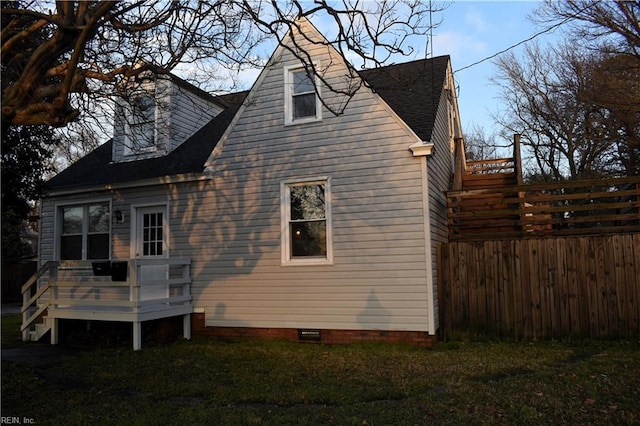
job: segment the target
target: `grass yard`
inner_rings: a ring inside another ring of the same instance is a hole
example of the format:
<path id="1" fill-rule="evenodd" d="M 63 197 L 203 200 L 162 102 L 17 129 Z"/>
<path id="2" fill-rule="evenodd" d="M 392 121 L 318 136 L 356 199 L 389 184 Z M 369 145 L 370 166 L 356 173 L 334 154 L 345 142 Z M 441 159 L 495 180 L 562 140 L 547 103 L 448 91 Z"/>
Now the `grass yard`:
<path id="1" fill-rule="evenodd" d="M 16 360 L 2 362 L 2 417 L 31 419 L 38 424 L 73 425 L 77 424 L 124 425 L 170 424 L 265 425 L 311 424 L 315 425 L 548 424 L 640 424 L 640 347 L 639 343 L 595 342 L 564 344 L 549 342 L 529 343 L 456 342 L 439 344 L 431 349 L 389 344 L 358 344 L 339 346 L 248 340 L 226 341 L 198 339 L 165 345 L 155 345 L 133 353 L 128 344 L 112 348 L 64 348 L 62 355 L 47 364 Z M 18 338 L 18 316 L 1 318 L 3 351 L 25 347 L 31 350 L 49 350 L 42 344 L 22 344 Z"/>

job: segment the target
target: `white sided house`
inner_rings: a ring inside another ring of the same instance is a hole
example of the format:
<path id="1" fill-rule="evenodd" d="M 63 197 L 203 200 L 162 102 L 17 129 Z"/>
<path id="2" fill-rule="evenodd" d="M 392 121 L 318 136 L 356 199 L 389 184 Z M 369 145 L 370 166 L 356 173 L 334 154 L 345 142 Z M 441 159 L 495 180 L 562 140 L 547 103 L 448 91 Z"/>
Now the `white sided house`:
<path id="1" fill-rule="evenodd" d="M 48 194 L 41 203 L 40 273 L 24 286 L 23 337 L 37 339 L 50 329 L 52 344 L 58 341 L 58 319 L 132 322 L 134 348 L 141 348 L 141 322 L 161 318 L 182 318 L 185 338 L 194 333 L 216 336 L 258 336 L 329 342 L 380 339 L 431 344 L 439 327 L 435 246 L 447 240 L 445 191 L 449 188 L 453 169 L 453 142 L 461 133 L 449 56 L 444 56 L 358 72 L 350 78 L 346 64 L 332 47 L 309 43 L 305 47 L 322 76 L 309 75 L 291 51 L 279 46 L 249 92 L 213 97 L 172 76 L 158 76 L 148 81 L 149 92 L 133 98 L 132 107 L 121 104 L 113 138 L 49 181 Z M 324 84 L 362 86 L 350 100 Z M 301 28 L 308 39 L 325 40 L 311 24 L 304 21 Z M 329 110 L 334 107 L 343 111 L 338 116 Z"/>

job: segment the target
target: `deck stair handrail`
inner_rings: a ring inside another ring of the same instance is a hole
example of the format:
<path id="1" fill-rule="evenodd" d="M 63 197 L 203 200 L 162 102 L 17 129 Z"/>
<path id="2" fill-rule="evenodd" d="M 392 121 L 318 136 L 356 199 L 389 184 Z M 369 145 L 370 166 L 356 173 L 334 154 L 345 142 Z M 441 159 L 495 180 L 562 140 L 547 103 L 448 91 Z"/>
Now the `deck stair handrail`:
<path id="1" fill-rule="evenodd" d="M 56 261 L 46 261 L 22 287 L 21 291 L 23 298 L 23 302 L 21 310 L 22 318 L 22 323 L 21 327 L 22 339 L 25 341 L 29 339 L 29 329 L 34 322 L 39 319 L 48 306 L 47 304 L 43 304 L 39 307 L 35 306 L 45 293 L 51 290 L 51 279 L 47 281 L 45 285 L 34 291 L 34 286 L 37 285 L 41 277 L 47 272 L 52 276 L 61 262 Z M 31 313 L 34 308 L 35 312 Z"/>

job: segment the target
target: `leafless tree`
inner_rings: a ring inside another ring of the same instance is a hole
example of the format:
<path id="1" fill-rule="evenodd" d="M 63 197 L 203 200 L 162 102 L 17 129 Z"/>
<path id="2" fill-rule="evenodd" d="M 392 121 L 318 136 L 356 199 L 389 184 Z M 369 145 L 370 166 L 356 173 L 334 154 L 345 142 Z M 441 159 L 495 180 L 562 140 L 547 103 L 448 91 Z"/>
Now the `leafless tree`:
<path id="1" fill-rule="evenodd" d="M 307 1 L 227 0 L 148 0 L 127 2 L 111 1 L 68 2 L 20 1 L 10 8 L 3 7 L 2 47 L 3 79 L 2 104 L 2 124 L 65 126 L 90 108 L 87 99 L 111 95 L 127 81 L 149 70 L 169 72 L 177 66 L 187 64 L 201 68 L 206 64 L 215 64 L 220 69 L 237 70 L 265 65 L 264 54 L 259 50 L 266 38 L 271 38 L 290 49 L 313 73 L 317 71 L 309 53 L 299 47 L 306 41 L 304 33 L 293 31 L 294 37 L 286 40 L 284 35 L 296 28 L 299 17 L 318 18 L 331 23 L 332 30 L 326 34 L 328 42 L 344 55 L 348 53 L 355 66 L 378 66 L 398 54 L 408 55 L 414 52 L 409 44 L 413 36 L 426 34 L 429 29 L 428 15 L 431 4 L 418 0 L 382 0 L 378 2 L 351 0 L 328 2 L 324 0 Z M 351 96 L 359 87 L 352 87 L 346 95 Z"/>
<path id="2" fill-rule="evenodd" d="M 502 154 L 498 154 L 504 146 L 499 145 L 498 141 L 499 136 L 494 133 L 488 134 L 485 128 L 478 125 L 474 125 L 467 131 L 464 134 L 465 155 L 467 160 L 471 161 L 482 160 L 486 160 L 496 158 Z"/>
<path id="3" fill-rule="evenodd" d="M 551 179 L 572 179 L 613 174 L 635 174 L 638 170 L 627 169 L 634 166 L 623 162 L 620 154 L 623 150 L 628 156 L 629 148 L 637 138 L 640 127 L 637 115 L 626 110 L 626 125 L 619 117 L 624 115 L 601 101 L 610 95 L 603 95 L 614 82 L 601 79 L 602 73 L 612 71 L 606 57 L 566 45 L 544 49 L 535 44 L 527 47 L 521 59 L 511 52 L 497 60 L 498 74 L 492 79 L 502 90 L 502 97 L 505 113 L 498 121 L 510 133 L 522 133 L 522 146 L 528 149 L 528 158 L 533 161 L 531 173 Z M 637 71 L 631 78 L 618 78 L 614 81 L 621 86 L 616 90 L 638 92 L 639 75 Z"/>
<path id="4" fill-rule="evenodd" d="M 591 136 L 599 135 L 601 139 L 607 141 L 611 145 L 613 163 L 618 165 L 620 171 L 627 174 L 640 175 L 640 2 L 625 0 L 602 1 L 594 0 L 576 0 L 558 1 L 546 0 L 533 16 L 535 21 L 546 24 L 564 22 L 569 26 L 568 43 L 591 52 L 589 60 L 584 66 L 585 81 L 589 83 L 581 87 L 577 94 L 578 103 L 591 105 L 590 124 Z"/>
<path id="5" fill-rule="evenodd" d="M 551 0 L 546 0 L 534 16 L 535 20 L 542 23 L 565 21 L 572 25 L 572 31 L 575 36 L 573 41 L 580 41 L 597 44 L 600 48 L 605 47 L 612 53 L 620 53 L 631 54 L 640 60 L 640 1 L 634 0 L 565 0 L 561 1 Z"/>

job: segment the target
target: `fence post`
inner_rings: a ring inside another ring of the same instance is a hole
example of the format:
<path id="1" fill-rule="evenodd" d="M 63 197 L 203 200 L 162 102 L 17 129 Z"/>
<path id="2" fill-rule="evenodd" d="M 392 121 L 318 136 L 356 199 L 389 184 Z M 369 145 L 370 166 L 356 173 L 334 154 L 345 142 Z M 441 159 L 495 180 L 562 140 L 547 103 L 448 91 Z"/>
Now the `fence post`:
<path id="1" fill-rule="evenodd" d="M 521 135 L 516 133 L 514 136 L 514 144 L 513 153 L 514 169 L 517 185 L 523 185 L 522 165 L 520 145 Z M 519 201 L 518 208 L 518 212 L 519 218 L 522 224 L 521 227 L 522 237 L 526 237 L 527 233 L 527 227 L 525 211 L 526 203 L 526 195 L 524 191 L 518 191 L 518 197 Z"/>
<path id="2" fill-rule="evenodd" d="M 513 156 L 516 175 L 517 182 L 518 186 L 523 184 L 522 168 L 522 163 L 520 147 L 521 143 L 521 134 L 514 134 L 514 151 Z"/>

